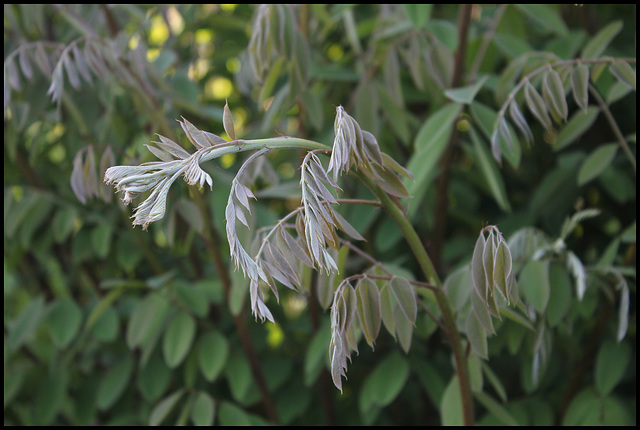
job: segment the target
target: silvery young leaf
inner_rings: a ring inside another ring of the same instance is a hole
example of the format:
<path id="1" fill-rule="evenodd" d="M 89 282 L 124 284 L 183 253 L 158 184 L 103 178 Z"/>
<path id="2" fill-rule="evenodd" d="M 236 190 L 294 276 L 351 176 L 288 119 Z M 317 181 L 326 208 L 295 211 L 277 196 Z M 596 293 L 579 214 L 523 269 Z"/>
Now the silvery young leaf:
<path id="1" fill-rule="evenodd" d="M 89 70 L 89 67 L 83 54 L 79 49 L 77 44 L 73 44 L 71 48 L 77 69 L 79 73 L 87 84 L 92 84 L 92 79 L 91 74 Z"/>
<path id="2" fill-rule="evenodd" d="M 469 312 L 466 323 L 466 334 L 473 350 L 478 356 L 484 359 L 488 359 L 488 348 L 486 336 L 486 332 L 483 326 L 480 322 L 475 312 Z"/>
<path id="3" fill-rule="evenodd" d="M 381 321 L 380 294 L 377 285 L 370 278 L 363 278 L 357 284 L 356 289 L 357 309 L 360 323 L 367 343 L 373 348 L 375 340 L 379 332 Z"/>
<path id="4" fill-rule="evenodd" d="M 620 276 L 620 282 L 617 289 L 620 289 L 620 302 L 618 312 L 618 324 L 616 340 L 620 343 L 624 338 L 627 332 L 629 324 L 629 317 L 630 293 L 628 285 L 624 277 Z"/>
<path id="5" fill-rule="evenodd" d="M 236 196 L 239 202 L 251 213 L 250 207 L 249 203 L 248 198 L 255 198 L 255 196 L 251 190 L 246 186 L 241 183 L 237 182 L 234 187 Z"/>
<path id="6" fill-rule="evenodd" d="M 232 141 L 236 140 L 236 136 L 235 131 L 232 115 L 229 107 L 227 102 L 224 107 L 223 114 L 223 126 L 225 131 Z"/>
<path id="7" fill-rule="evenodd" d="M 75 90 L 79 90 L 81 87 L 81 83 L 77 72 L 74 65 L 71 60 L 70 56 L 67 52 L 67 54 L 63 56 L 61 60 L 65 68 L 67 75 L 72 86 Z"/>
<path id="8" fill-rule="evenodd" d="M 227 141 L 221 137 L 215 134 L 205 131 L 201 130 L 202 135 L 203 135 L 208 142 L 213 146 L 221 144 L 227 143 Z"/>
<path id="9" fill-rule="evenodd" d="M 373 134 L 365 130 L 362 130 L 362 134 L 365 152 L 368 154 L 368 158 L 380 165 L 384 164 L 383 163 L 383 157 L 380 151 L 379 146 L 377 140 Z"/>
<path id="10" fill-rule="evenodd" d="M 396 332 L 396 336 L 404 352 L 408 354 L 411 344 L 412 336 L 414 325 L 406 316 L 397 304 L 393 309 L 393 315 Z"/>
<path id="11" fill-rule="evenodd" d="M 391 157 L 385 153 L 381 153 L 382 159 L 383 160 L 382 164 L 387 168 L 400 175 L 412 180 L 414 179 L 413 173 L 406 169 L 398 163 Z"/>
<path id="12" fill-rule="evenodd" d="M 550 69 L 544 74 L 542 88 L 543 98 L 549 110 L 558 121 L 558 123 L 560 118 L 566 122 L 568 111 L 562 80 L 558 72 L 553 69 Z"/>
<path id="13" fill-rule="evenodd" d="M 183 148 L 175 142 L 163 136 L 158 135 L 160 142 L 154 142 L 162 149 L 180 159 L 184 159 L 188 158 L 191 154 L 190 154 Z"/>
<path id="14" fill-rule="evenodd" d="M 51 68 L 50 64 L 49 59 L 42 43 L 38 43 L 35 48 L 34 60 L 37 65 L 46 77 L 51 75 Z"/>
<path id="15" fill-rule="evenodd" d="M 190 142 L 198 149 L 199 149 L 211 146 L 211 143 L 203 135 L 201 131 L 188 121 L 184 118 L 181 119 L 183 120 L 179 122 Z"/>
<path id="16" fill-rule="evenodd" d="M 494 295 L 494 282 L 493 274 L 494 264 L 494 255 L 496 244 L 496 239 L 494 233 L 492 228 L 486 240 L 482 258 L 486 279 L 487 290 L 486 293 L 486 300 L 488 301 L 489 297 Z"/>
<path id="17" fill-rule="evenodd" d="M 23 49 L 19 51 L 18 56 L 18 62 L 20 66 L 20 69 L 27 79 L 31 79 L 33 76 L 33 71 L 30 63 L 28 58 L 27 57 L 26 51 L 27 50 Z"/>
<path id="18" fill-rule="evenodd" d="M 589 74 L 589 67 L 584 64 L 578 64 L 573 70 L 571 74 L 572 91 L 576 102 L 582 109 L 586 110 L 588 106 L 588 96 Z"/>
<path id="19" fill-rule="evenodd" d="M 505 140 L 507 143 L 510 149 L 513 150 L 514 146 L 514 141 L 508 126 L 506 119 L 503 117 L 498 123 L 500 134 Z"/>
<path id="20" fill-rule="evenodd" d="M 488 334 L 492 335 L 496 333 L 493 324 L 492 319 L 486 304 L 483 299 L 473 290 L 470 295 L 472 306 L 472 310 L 476 315 L 480 323 Z"/>
<path id="21" fill-rule="evenodd" d="M 532 133 L 524 116 L 518 106 L 518 105 L 514 99 L 509 106 L 509 113 L 513 122 L 524 136 L 528 144 L 531 144 L 533 141 L 533 137 Z"/>
<path id="22" fill-rule="evenodd" d="M 365 240 L 353 226 L 343 217 L 336 211 L 333 211 L 332 214 L 334 220 L 339 228 L 347 234 L 354 239 L 362 241 Z"/>
<path id="23" fill-rule="evenodd" d="M 472 269 L 472 277 L 474 286 L 478 296 L 482 298 L 485 302 L 487 295 L 487 283 L 483 260 L 483 256 L 485 245 L 485 239 L 482 230 L 475 245 L 471 263 Z"/>
<path id="24" fill-rule="evenodd" d="M 586 272 L 582 263 L 580 260 L 573 252 L 569 251 L 567 254 L 567 265 L 574 277 L 576 281 L 576 292 L 577 296 L 580 301 L 583 299 L 586 288 Z"/>
<path id="25" fill-rule="evenodd" d="M 502 152 L 500 137 L 499 128 L 500 127 L 496 126 L 493 131 L 490 138 L 490 142 L 493 156 L 496 161 L 501 164 Z"/>
<path id="26" fill-rule="evenodd" d="M 493 277 L 495 284 L 500 292 L 510 305 L 510 298 L 508 288 L 508 284 L 509 276 L 511 276 L 512 262 L 511 254 L 506 243 L 502 237 L 500 237 L 495 253 L 493 272 Z"/>
<path id="27" fill-rule="evenodd" d="M 398 176 L 390 170 L 383 167 L 377 169 L 375 165 L 371 165 L 375 174 L 381 179 L 378 179 L 369 175 L 376 183 L 381 188 L 388 193 L 400 197 L 410 197 L 410 194 Z M 367 169 L 363 169 L 363 172 L 367 173 Z"/>
<path id="28" fill-rule="evenodd" d="M 414 290 L 410 283 L 405 278 L 393 277 L 389 283 L 389 286 L 402 311 L 412 324 L 415 324 L 417 315 L 417 303 Z"/>
<path id="29" fill-rule="evenodd" d="M 14 61 L 10 60 L 5 66 L 6 69 L 5 74 L 5 80 L 8 74 L 8 80 L 11 86 L 14 90 L 19 91 L 21 88 L 18 69 Z"/>
<path id="30" fill-rule="evenodd" d="M 612 74 L 621 82 L 632 89 L 636 91 L 636 72 L 629 63 L 623 60 L 619 60 L 617 59 L 610 65 L 609 69 Z"/>
<path id="31" fill-rule="evenodd" d="M 174 158 L 172 157 L 167 153 L 157 148 L 147 144 L 145 144 L 149 151 L 154 154 L 157 158 L 163 161 L 168 162 L 174 160 Z"/>
<path id="32" fill-rule="evenodd" d="M 396 337 L 395 330 L 395 325 L 393 315 L 394 303 L 391 299 L 392 293 L 388 282 L 380 289 L 381 305 L 381 313 L 382 321 L 384 325 L 387 330 L 394 338 Z"/>
<path id="33" fill-rule="evenodd" d="M 82 155 L 83 151 L 81 150 L 75 154 L 73 161 L 73 167 L 70 182 L 71 187 L 76 197 L 82 204 L 86 204 L 86 193 L 84 181 L 83 176 L 83 170 Z"/>
<path id="34" fill-rule="evenodd" d="M 286 243 L 288 247 L 299 260 L 304 264 L 309 267 L 313 267 L 313 262 L 310 260 L 306 250 L 305 251 L 300 244 L 291 234 L 287 232 L 285 228 L 280 228 L 280 235 Z"/>
<path id="35" fill-rule="evenodd" d="M 533 114 L 540 122 L 546 129 L 552 129 L 552 123 L 550 119 L 543 99 L 533 86 L 528 80 L 525 86 L 525 99 L 527 104 L 529 108 Z"/>

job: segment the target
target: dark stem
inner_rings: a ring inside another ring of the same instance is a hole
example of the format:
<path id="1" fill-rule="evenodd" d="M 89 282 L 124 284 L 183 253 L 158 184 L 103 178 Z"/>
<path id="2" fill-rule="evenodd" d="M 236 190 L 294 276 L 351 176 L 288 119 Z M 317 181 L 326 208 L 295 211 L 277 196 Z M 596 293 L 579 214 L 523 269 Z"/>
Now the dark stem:
<path id="1" fill-rule="evenodd" d="M 448 205 L 448 188 L 451 170 L 451 166 L 457 144 L 459 134 L 454 123 L 454 128 L 440 163 L 442 170 L 437 181 L 436 197 L 435 226 L 433 236 L 433 246 L 431 253 L 437 271 L 441 271 L 442 267 L 441 257 L 444 240 L 446 236 Z M 465 4 L 461 6 L 458 19 L 458 48 L 455 55 L 452 85 L 453 88 L 459 87 L 462 82 L 462 78 L 464 70 L 464 62 L 467 44 L 467 39 L 472 8 L 472 4 Z"/>

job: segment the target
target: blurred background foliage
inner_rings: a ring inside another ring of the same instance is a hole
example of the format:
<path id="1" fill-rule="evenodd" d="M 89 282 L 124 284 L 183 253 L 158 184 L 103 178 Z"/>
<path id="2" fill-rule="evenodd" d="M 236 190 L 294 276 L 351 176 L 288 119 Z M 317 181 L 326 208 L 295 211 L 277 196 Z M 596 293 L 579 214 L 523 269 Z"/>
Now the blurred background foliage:
<path id="1" fill-rule="evenodd" d="M 635 156 L 636 95 L 635 90 L 636 5 L 472 6 L 461 66 L 454 58 L 460 49 L 460 5 L 301 5 L 272 7 L 263 22 L 257 5 L 4 5 L 4 425 L 204 424 L 431 424 L 456 423 L 450 351 L 435 323 L 421 312 L 407 355 L 387 333 L 378 338 L 375 353 L 362 344 L 340 396 L 328 374 L 329 323 L 326 297 L 314 297 L 318 279 L 310 274 L 308 296 L 282 291 L 279 305 L 269 301 L 277 323 L 256 324 L 250 316 L 244 279 L 230 264 L 224 232 L 224 210 L 230 183 L 243 158 L 232 154 L 203 166 L 214 178 L 213 191 L 178 185 L 171 190 L 167 216 L 144 232 L 130 227 L 130 212 L 100 180 L 107 166 L 153 161 L 145 145 L 161 134 L 187 145 L 175 119 L 186 118 L 200 129 L 222 133 L 222 107 L 228 101 L 240 138 L 261 138 L 281 134 L 331 143 L 336 106 L 343 105 L 363 127 L 376 135 L 382 149 L 416 174 L 408 213 L 444 279 L 457 286 L 482 225 L 498 224 L 505 237 L 532 226 L 552 238 L 561 237 L 566 218 L 583 209 L 599 209 L 599 216 L 577 221 L 564 241 L 587 269 L 587 290 L 581 302 L 574 297 L 571 273 L 556 263 L 545 277 L 547 298 L 536 296 L 536 285 L 529 287 L 528 300 L 542 305 L 532 313 L 547 330 L 531 332 L 507 319 L 496 323 L 497 336 L 488 337 L 488 361 L 470 358 L 477 419 L 484 424 L 635 424 L 635 268 L 636 174 L 623 150 L 618 150 L 611 125 L 595 100 L 583 114 L 569 96 L 569 121 L 548 131 L 531 119 L 535 143 L 506 152 L 501 167 L 490 158 L 489 140 L 497 112 L 520 77 L 544 63 L 533 52 L 547 52 L 562 60 L 578 58 L 587 45 L 596 56 L 633 57 L 633 87 L 625 86 L 613 74 L 591 68 L 592 79 Z M 298 174 L 301 153 L 278 151 L 255 177 L 254 231 L 271 224 L 299 204 Z M 340 209 L 366 239 L 365 250 L 407 278 L 417 277 L 417 268 L 396 227 L 384 214 L 365 205 Z M 548 345 L 538 381 L 532 381 L 532 353 L 542 341 Z M 356 182 L 344 182 L 345 195 L 371 198 Z M 457 94 L 446 90 L 479 82 L 480 87 Z M 448 156 L 441 158 L 453 133 L 456 144 Z M 535 59 L 509 76 L 522 57 Z M 353 255 L 348 267 L 354 270 L 366 264 Z M 620 322 L 629 319 L 624 339 L 619 342 Z M 257 50 L 261 38 L 270 49 Z"/>

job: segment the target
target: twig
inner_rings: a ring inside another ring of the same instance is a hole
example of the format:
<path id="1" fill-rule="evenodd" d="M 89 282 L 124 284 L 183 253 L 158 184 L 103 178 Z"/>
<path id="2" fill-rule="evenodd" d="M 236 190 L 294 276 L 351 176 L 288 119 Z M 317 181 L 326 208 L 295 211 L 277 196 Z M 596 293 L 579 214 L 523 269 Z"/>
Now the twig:
<path id="1" fill-rule="evenodd" d="M 592 95 L 598 103 L 611 127 L 614 134 L 623 150 L 629 159 L 635 173 L 636 171 L 636 161 L 630 149 L 628 144 L 609 109 L 607 104 L 602 98 L 596 88 L 589 82 L 589 90 Z"/>

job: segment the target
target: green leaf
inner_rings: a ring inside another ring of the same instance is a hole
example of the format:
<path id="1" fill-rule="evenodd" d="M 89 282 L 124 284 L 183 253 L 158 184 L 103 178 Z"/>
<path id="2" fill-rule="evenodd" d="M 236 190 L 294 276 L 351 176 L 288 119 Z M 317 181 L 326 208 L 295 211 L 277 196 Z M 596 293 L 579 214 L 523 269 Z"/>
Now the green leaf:
<path id="1" fill-rule="evenodd" d="M 158 328 L 162 323 L 169 309 L 169 305 L 167 301 L 158 294 L 151 294 L 139 301 L 137 306 L 134 310 L 127 326 L 126 336 L 126 342 L 129 348 L 132 349 L 145 343 Z"/>
<path id="2" fill-rule="evenodd" d="M 519 424 L 517 421 L 507 409 L 495 400 L 490 396 L 480 391 L 474 392 L 474 396 L 493 416 L 499 420 L 502 424 L 510 426 L 518 426 Z"/>
<path id="3" fill-rule="evenodd" d="M 480 357 L 484 359 L 488 359 L 488 346 L 486 336 L 486 332 L 483 326 L 478 319 L 476 313 L 472 311 L 468 315 L 466 322 L 466 334 L 470 344 L 475 353 Z"/>
<path id="4" fill-rule="evenodd" d="M 527 262 L 520 272 L 518 283 L 520 290 L 527 300 L 534 308 L 538 312 L 542 314 L 546 310 L 550 295 L 549 270 L 549 262 L 535 260 Z"/>
<path id="5" fill-rule="evenodd" d="M 463 87 L 452 89 L 445 90 L 445 94 L 448 98 L 454 102 L 465 104 L 471 104 L 475 98 L 478 92 L 482 87 L 488 78 L 488 76 L 484 76 L 474 84 Z"/>
<path id="6" fill-rule="evenodd" d="M 415 324 L 417 313 L 417 303 L 414 290 L 410 283 L 404 278 L 393 277 L 389 283 L 389 287 L 398 303 L 402 311 L 411 323 Z"/>
<path id="7" fill-rule="evenodd" d="M 56 369 L 46 375 L 39 386 L 35 394 L 35 422 L 39 425 L 46 425 L 51 424 L 53 420 L 63 406 L 68 383 L 68 369 Z"/>
<path id="8" fill-rule="evenodd" d="M 398 396 L 405 384 L 409 376 L 409 366 L 406 360 L 397 352 L 393 352 L 382 361 L 376 367 L 366 379 L 363 384 L 359 400 L 361 413 L 366 413 L 373 406 L 383 407 L 388 405 Z"/>
<path id="9" fill-rule="evenodd" d="M 172 374 L 171 371 L 164 362 L 160 354 L 153 354 L 147 362 L 140 370 L 137 375 L 137 385 L 144 398 L 150 402 L 155 402 L 159 397 L 163 395 L 170 383 Z"/>
<path id="10" fill-rule="evenodd" d="M 618 143 L 613 143 L 611 144 L 606 144 L 601 146 L 592 152 L 583 162 L 578 173 L 577 182 L 581 187 L 583 185 L 598 177 L 610 164 L 615 156 L 619 147 Z"/>
<path id="11" fill-rule="evenodd" d="M 594 36 L 591 39 L 584 48 L 580 57 L 584 59 L 594 59 L 600 57 L 614 37 L 621 31 L 623 26 L 622 21 L 616 21 L 609 24 L 601 30 Z"/>
<path id="12" fill-rule="evenodd" d="M 440 406 L 441 423 L 445 426 L 460 426 L 464 425 L 463 417 L 462 398 L 457 375 L 453 376 L 444 392 Z"/>
<path id="13" fill-rule="evenodd" d="M 482 144 L 478 135 L 474 129 L 470 129 L 470 136 L 473 144 L 474 154 L 476 155 L 479 169 L 487 183 L 491 194 L 498 205 L 504 212 L 511 212 L 511 207 L 506 194 L 506 187 L 494 160 L 490 155 L 484 144 Z"/>
<path id="14" fill-rule="evenodd" d="M 174 288 L 176 295 L 182 304 L 184 304 L 192 313 L 201 318 L 206 317 L 209 307 L 209 303 L 206 294 L 203 289 L 188 285 L 182 284 L 177 284 Z"/>
<path id="15" fill-rule="evenodd" d="M 356 302 L 359 319 L 367 342 L 372 348 L 378 335 L 381 323 L 381 318 L 380 295 L 378 288 L 374 281 L 368 278 L 362 278 L 356 287 Z"/>
<path id="16" fill-rule="evenodd" d="M 18 349 L 24 343 L 28 341 L 39 324 L 45 312 L 45 301 L 43 296 L 37 296 L 35 299 L 31 300 L 29 304 L 13 322 L 9 326 L 9 334 L 7 342 L 10 348 L 14 350 Z"/>
<path id="17" fill-rule="evenodd" d="M 574 67 L 573 71 L 571 73 L 571 81 L 574 98 L 577 104 L 585 111 L 588 107 L 588 96 L 589 74 L 589 67 L 581 63 Z"/>
<path id="18" fill-rule="evenodd" d="M 609 395 L 619 383 L 622 379 L 625 373 L 632 354 L 631 348 L 627 342 L 616 342 L 607 338 L 601 346 L 596 359 L 595 372 L 595 384 L 596 388 L 602 396 Z"/>
<path id="19" fill-rule="evenodd" d="M 191 410 L 191 421 L 197 426 L 212 426 L 215 414 L 215 407 L 214 400 L 205 392 L 199 392 Z"/>
<path id="20" fill-rule="evenodd" d="M 547 106 L 554 117 L 566 121 L 568 113 L 568 109 L 562 80 L 558 72 L 554 69 L 550 69 L 544 74 L 542 87 L 543 97 Z"/>
<path id="21" fill-rule="evenodd" d="M 532 113 L 547 130 L 552 129 L 552 123 L 549 117 L 546 105 L 543 98 L 528 80 L 525 85 L 525 98 L 527 105 Z"/>
<path id="22" fill-rule="evenodd" d="M 196 322 L 191 316 L 183 312 L 179 312 L 172 320 L 164 334 L 163 341 L 163 353 L 165 361 L 170 368 L 174 368 L 180 364 L 184 359 L 189 351 L 196 331 Z"/>
<path id="23" fill-rule="evenodd" d="M 470 105 L 470 113 L 474 120 L 474 123 L 486 138 L 490 140 L 494 131 L 494 125 L 496 124 L 498 116 L 496 111 L 491 108 L 476 101 Z M 500 139 L 500 149 L 503 157 L 506 158 L 510 165 L 516 169 L 519 167 L 521 159 L 521 148 L 519 142 L 514 138 L 514 143 L 513 148 L 509 147 L 505 139 Z M 511 137 L 516 136 L 509 125 L 507 126 L 510 130 Z M 530 136 L 531 141 L 533 141 L 533 136 Z"/>
<path id="24" fill-rule="evenodd" d="M 218 412 L 219 424 L 223 426 L 248 426 L 252 425 L 251 418 L 249 414 L 242 409 L 231 403 L 222 401 L 220 404 Z"/>
<path id="25" fill-rule="evenodd" d="M 550 327 L 554 327 L 558 325 L 569 311 L 572 303 L 572 297 L 571 292 L 572 286 L 570 277 L 566 270 L 563 266 L 556 264 L 551 264 L 549 271 L 549 279 L 551 288 L 549 302 L 546 315 L 547 321 Z"/>
<path id="26" fill-rule="evenodd" d="M 433 5 L 431 4 L 403 4 L 404 8 L 411 22 L 416 29 L 422 29 L 429 20 L 430 18 Z"/>
<path id="27" fill-rule="evenodd" d="M 232 141 L 236 140 L 235 128 L 231 112 L 227 102 L 225 104 L 223 114 L 223 126 L 225 131 Z"/>
<path id="28" fill-rule="evenodd" d="M 184 389 L 178 389 L 178 390 L 162 399 L 151 411 L 149 418 L 149 426 L 156 426 L 160 425 L 175 406 L 178 401 L 184 393 Z"/>
<path id="29" fill-rule="evenodd" d="M 199 368 L 207 381 L 212 382 L 216 379 L 226 364 L 229 353 L 229 346 L 225 337 L 217 331 L 210 331 L 200 336 L 196 346 L 197 350 Z"/>
<path id="30" fill-rule="evenodd" d="M 134 361 L 132 354 L 128 354 L 114 365 L 101 379 L 97 394 L 97 404 L 100 410 L 105 411 L 109 409 L 120 397 L 131 380 L 131 375 L 133 371 Z"/>
<path id="31" fill-rule="evenodd" d="M 617 59 L 611 64 L 609 69 L 614 76 L 621 82 L 630 88 L 634 90 L 636 89 L 636 72 L 630 65 L 627 61 Z"/>
<path id="32" fill-rule="evenodd" d="M 428 187 L 435 174 L 436 167 L 452 133 L 453 126 L 462 108 L 462 104 L 452 103 L 446 105 L 428 117 L 426 121 L 417 133 L 414 144 L 415 151 L 406 168 L 414 174 L 414 181 L 405 178 L 404 182 L 409 194 L 414 197 L 408 214 L 413 218 Z"/>
<path id="33" fill-rule="evenodd" d="M 70 298 L 64 298 L 53 305 L 49 313 L 48 320 L 48 327 L 52 337 L 53 342 L 56 347 L 61 349 L 66 347 L 76 336 L 82 324 L 82 311 L 78 305 Z"/>
<path id="34" fill-rule="evenodd" d="M 565 36 L 569 33 L 569 29 L 563 20 L 559 10 L 550 5 L 538 4 L 519 4 L 514 5 L 531 19 L 536 22 L 537 25 L 547 32 L 554 33 L 561 36 Z"/>
<path id="35" fill-rule="evenodd" d="M 592 126 L 600 112 L 599 108 L 595 106 L 589 106 L 584 110 L 579 110 L 572 116 L 564 127 L 560 131 L 553 145 L 554 151 L 559 151 L 572 144 L 578 140 L 582 134 L 588 130 Z"/>

